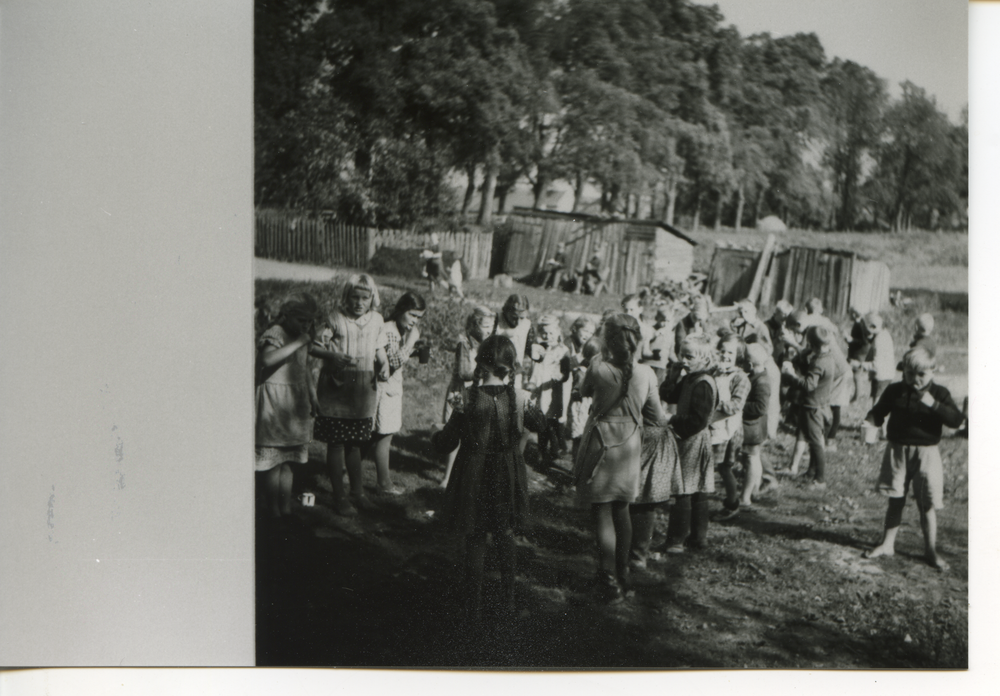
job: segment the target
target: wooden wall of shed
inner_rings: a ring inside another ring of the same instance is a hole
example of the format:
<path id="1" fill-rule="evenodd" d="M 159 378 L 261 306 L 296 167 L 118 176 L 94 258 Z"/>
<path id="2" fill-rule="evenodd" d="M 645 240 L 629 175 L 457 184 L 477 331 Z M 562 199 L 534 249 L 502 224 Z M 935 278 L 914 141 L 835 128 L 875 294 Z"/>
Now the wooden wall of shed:
<path id="1" fill-rule="evenodd" d="M 880 311 L 889 304 L 890 286 L 890 270 L 885 263 L 877 261 L 868 261 L 855 259 L 851 280 L 852 288 L 849 306 L 854 306 L 861 312 Z"/>
<path id="2" fill-rule="evenodd" d="M 581 271 L 593 254 L 600 253 L 608 291 L 625 294 L 635 292 L 640 286 L 667 279 L 683 280 L 690 274 L 693 261 L 692 245 L 668 232 L 649 225 L 635 225 L 626 221 L 606 222 L 538 216 L 510 215 L 506 223 L 509 236 L 502 272 L 517 278 L 526 278 L 538 282 L 545 275 L 547 260 L 553 257 L 560 242 L 566 242 L 567 268 Z"/>
<path id="3" fill-rule="evenodd" d="M 752 250 L 716 248 L 713 254 L 707 285 L 707 292 L 717 306 L 728 306 L 748 296 L 761 252 Z"/>
<path id="4" fill-rule="evenodd" d="M 661 228 L 655 228 L 655 252 L 653 278 L 657 282 L 671 281 L 683 282 L 690 276 L 693 270 L 694 258 L 694 248 L 692 244 Z"/>
<path id="5" fill-rule="evenodd" d="M 889 269 L 883 262 L 859 260 L 852 252 L 814 249 L 796 247 L 775 254 L 765 277 L 758 305 L 762 313 L 769 313 L 779 299 L 785 299 L 797 308 L 802 308 L 810 298 L 819 297 L 823 302 L 826 314 L 836 319 L 845 318 L 853 305 L 863 312 L 879 310 L 888 304 L 890 275 Z"/>

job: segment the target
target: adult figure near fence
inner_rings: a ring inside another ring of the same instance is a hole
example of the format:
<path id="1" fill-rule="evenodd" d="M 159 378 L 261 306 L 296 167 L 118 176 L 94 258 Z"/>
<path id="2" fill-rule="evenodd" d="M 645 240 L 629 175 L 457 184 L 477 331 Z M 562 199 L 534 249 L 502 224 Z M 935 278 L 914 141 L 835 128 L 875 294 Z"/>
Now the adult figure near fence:
<path id="1" fill-rule="evenodd" d="M 735 333 L 743 339 L 745 343 L 760 343 L 772 357 L 774 351 L 770 331 L 763 321 L 759 319 L 756 306 L 748 299 L 742 299 L 735 304 L 737 313 L 731 323 L 731 327 Z"/>
<path id="2" fill-rule="evenodd" d="M 429 290 L 432 295 L 436 287 L 439 283 L 447 289 L 451 289 L 448 281 L 443 277 L 442 256 L 438 235 L 432 232 L 427 248 L 422 251 L 421 256 L 424 262 L 423 276 L 427 278 L 430 285 Z"/>
<path id="3" fill-rule="evenodd" d="M 554 291 L 562 287 L 564 272 L 567 262 L 564 241 L 557 244 L 555 255 L 546 262 L 547 270 L 547 276 L 543 287 Z"/>
<path id="4" fill-rule="evenodd" d="M 577 285 L 575 293 L 579 294 L 582 291 L 586 291 L 596 297 L 606 288 L 606 283 L 602 274 L 601 269 L 602 262 L 599 254 L 595 253 L 588 262 L 580 274 L 580 281 Z"/>

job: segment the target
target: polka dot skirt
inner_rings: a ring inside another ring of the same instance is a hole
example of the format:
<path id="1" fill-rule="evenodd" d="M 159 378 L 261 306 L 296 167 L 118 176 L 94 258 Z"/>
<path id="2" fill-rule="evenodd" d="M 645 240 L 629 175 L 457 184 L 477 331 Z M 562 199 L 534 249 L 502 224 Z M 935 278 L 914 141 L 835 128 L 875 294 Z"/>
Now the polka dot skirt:
<path id="1" fill-rule="evenodd" d="M 335 418 L 319 416 L 315 419 L 313 435 L 314 439 L 329 444 L 364 443 L 371 440 L 374 418 L 354 419 Z"/>

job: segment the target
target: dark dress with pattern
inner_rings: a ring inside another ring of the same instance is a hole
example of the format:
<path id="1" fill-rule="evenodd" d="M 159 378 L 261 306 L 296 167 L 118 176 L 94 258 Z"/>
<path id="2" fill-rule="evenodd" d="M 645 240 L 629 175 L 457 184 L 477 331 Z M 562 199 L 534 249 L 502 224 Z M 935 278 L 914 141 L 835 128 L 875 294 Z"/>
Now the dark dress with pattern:
<path id="1" fill-rule="evenodd" d="M 527 403 L 528 394 L 518 389 L 513 402 L 506 386 L 482 386 L 469 389 L 463 411 L 454 411 L 444 429 L 432 436 L 432 443 L 440 453 L 450 452 L 461 444 L 445 494 L 445 518 L 452 529 L 466 534 L 483 533 L 499 533 L 509 529 L 519 531 L 526 521 L 528 506 L 526 465 L 517 445 L 525 428 L 539 433 L 546 428 L 545 416 L 536 408 Z"/>
<path id="2" fill-rule="evenodd" d="M 666 381 L 661 387 L 661 398 L 668 403 L 677 404 L 677 415 L 671 419 L 669 426 L 677 437 L 678 464 L 671 478 L 672 495 L 687 495 L 695 493 L 714 492 L 714 465 L 708 423 L 717 405 L 718 395 L 712 376 L 704 372 L 685 375 L 673 388 Z"/>

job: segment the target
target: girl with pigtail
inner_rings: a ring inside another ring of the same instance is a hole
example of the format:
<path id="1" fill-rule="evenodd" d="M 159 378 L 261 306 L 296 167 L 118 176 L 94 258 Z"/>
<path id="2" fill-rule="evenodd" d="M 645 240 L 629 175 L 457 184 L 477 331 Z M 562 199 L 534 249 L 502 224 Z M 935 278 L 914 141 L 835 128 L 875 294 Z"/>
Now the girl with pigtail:
<path id="1" fill-rule="evenodd" d="M 297 293 L 288 297 L 282 304 L 273 324 L 263 331 L 258 340 L 256 387 L 255 394 L 255 469 L 261 476 L 269 516 L 275 520 L 291 517 L 293 465 L 308 462 L 308 446 L 312 439 L 313 422 L 318 408 L 315 386 L 308 365 L 308 352 L 320 317 L 318 304 L 312 295 Z"/>
<path id="2" fill-rule="evenodd" d="M 543 433 L 546 426 L 545 415 L 529 403 L 529 394 L 513 385 L 517 363 L 517 351 L 509 337 L 494 335 L 483 340 L 477 352 L 475 383 L 466 393 L 464 402 L 456 400 L 451 416 L 442 430 L 432 435 L 432 443 L 441 454 L 459 450 L 445 493 L 445 516 L 452 529 L 464 535 L 464 603 L 466 621 L 476 627 L 482 619 L 482 588 L 486 547 L 490 536 L 498 555 L 501 578 L 501 612 L 509 617 L 513 614 L 516 565 L 514 534 L 521 530 L 526 520 L 528 499 L 526 465 L 518 446 L 525 429 Z"/>
<path id="3" fill-rule="evenodd" d="M 642 428 L 644 424 L 660 424 L 666 420 L 658 398 L 656 376 L 650 367 L 636 363 L 642 339 L 637 320 L 628 314 L 617 313 L 604 320 L 602 359 L 592 362 L 584 378 L 580 393 L 593 398 L 591 413 L 583 434 L 575 468 L 578 503 L 592 507 L 598 555 L 597 589 L 599 598 L 606 603 L 620 602 L 629 589 L 629 556 L 632 533 L 629 506 L 639 493 Z"/>

